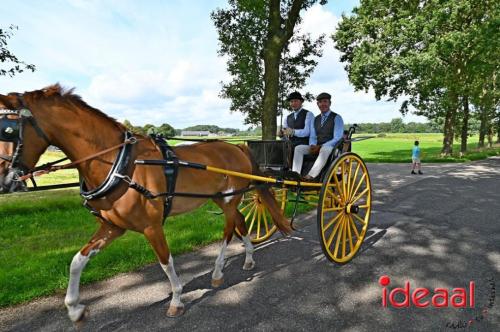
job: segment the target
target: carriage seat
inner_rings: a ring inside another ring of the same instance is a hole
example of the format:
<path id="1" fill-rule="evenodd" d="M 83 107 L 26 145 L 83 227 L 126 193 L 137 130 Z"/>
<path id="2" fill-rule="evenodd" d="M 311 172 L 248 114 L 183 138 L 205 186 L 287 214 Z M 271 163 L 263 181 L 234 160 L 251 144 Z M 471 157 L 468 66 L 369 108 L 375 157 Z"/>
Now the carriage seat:
<path id="1" fill-rule="evenodd" d="M 320 173 L 318 177 L 319 180 L 322 180 L 324 175 L 328 169 L 328 168 L 341 153 L 344 152 L 344 141 L 342 138 L 336 145 L 332 151 L 329 157 L 327 162 Z M 313 166 L 319 154 L 309 154 L 305 155 L 301 172 L 301 176 L 304 176 L 308 174 L 310 170 Z M 350 152 L 350 146 L 349 149 Z"/>

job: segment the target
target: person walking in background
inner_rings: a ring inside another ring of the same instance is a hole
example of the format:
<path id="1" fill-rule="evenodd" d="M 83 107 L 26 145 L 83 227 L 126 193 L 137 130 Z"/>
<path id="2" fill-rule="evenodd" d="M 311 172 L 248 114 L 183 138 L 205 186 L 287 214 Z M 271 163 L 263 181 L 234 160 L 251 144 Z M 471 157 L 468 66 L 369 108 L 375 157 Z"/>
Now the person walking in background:
<path id="1" fill-rule="evenodd" d="M 417 174 L 415 171 L 416 168 L 418 172 L 418 174 L 423 174 L 421 170 L 421 165 L 420 156 L 421 152 L 419 146 L 419 141 L 415 141 L 414 144 L 414 146 L 412 150 L 412 169 L 411 174 Z"/>

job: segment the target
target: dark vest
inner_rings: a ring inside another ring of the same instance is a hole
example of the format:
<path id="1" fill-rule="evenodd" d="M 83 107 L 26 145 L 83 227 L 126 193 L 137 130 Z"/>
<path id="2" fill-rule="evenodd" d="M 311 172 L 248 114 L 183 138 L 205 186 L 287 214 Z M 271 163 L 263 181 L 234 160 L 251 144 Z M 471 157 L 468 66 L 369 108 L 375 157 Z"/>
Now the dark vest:
<path id="1" fill-rule="evenodd" d="M 306 120 L 306 118 L 308 111 L 302 108 L 297 117 L 297 119 L 294 118 L 294 112 L 288 115 L 287 120 L 287 124 L 288 128 L 295 129 L 304 129 Z M 309 143 L 309 137 L 299 137 L 293 136 L 290 138 L 294 146 L 297 145 L 303 144 L 308 145 Z"/>
<path id="2" fill-rule="evenodd" d="M 333 139 L 333 134 L 335 122 L 335 117 L 336 119 L 337 114 L 333 112 L 331 112 L 322 127 L 321 124 L 321 114 L 315 117 L 314 121 L 314 125 L 317 137 L 317 144 L 320 145 L 332 139 Z"/>

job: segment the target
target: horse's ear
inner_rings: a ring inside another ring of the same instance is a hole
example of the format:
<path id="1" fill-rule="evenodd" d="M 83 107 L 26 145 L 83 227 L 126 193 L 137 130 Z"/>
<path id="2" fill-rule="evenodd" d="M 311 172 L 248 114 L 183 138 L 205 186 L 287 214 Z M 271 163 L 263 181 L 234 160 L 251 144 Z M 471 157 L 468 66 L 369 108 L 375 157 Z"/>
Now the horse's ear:
<path id="1" fill-rule="evenodd" d="M 47 87 L 42 90 L 45 97 L 49 97 L 55 95 L 61 95 L 61 91 L 62 89 L 60 85 L 59 84 L 55 84 L 51 86 L 49 86 Z"/>

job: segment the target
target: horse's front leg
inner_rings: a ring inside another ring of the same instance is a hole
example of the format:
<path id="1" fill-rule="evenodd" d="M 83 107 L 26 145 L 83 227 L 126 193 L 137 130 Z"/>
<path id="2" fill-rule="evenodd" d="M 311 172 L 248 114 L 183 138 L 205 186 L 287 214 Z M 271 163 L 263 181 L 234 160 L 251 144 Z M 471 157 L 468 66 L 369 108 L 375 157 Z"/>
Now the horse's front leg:
<path id="1" fill-rule="evenodd" d="M 80 303 L 79 290 L 81 273 L 92 256 L 96 254 L 113 240 L 124 233 L 123 229 L 104 223 L 102 223 L 99 229 L 92 238 L 73 258 L 70 268 L 70 276 L 66 296 L 64 301 L 68 311 L 69 318 L 74 322 L 78 322 L 84 318 L 85 310 L 85 306 Z"/>

